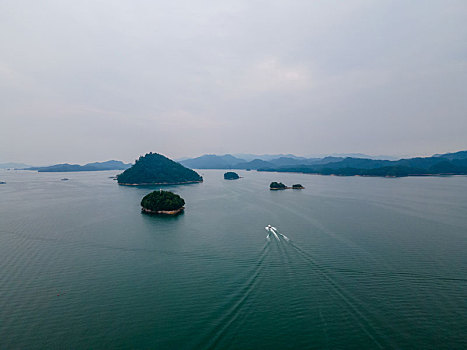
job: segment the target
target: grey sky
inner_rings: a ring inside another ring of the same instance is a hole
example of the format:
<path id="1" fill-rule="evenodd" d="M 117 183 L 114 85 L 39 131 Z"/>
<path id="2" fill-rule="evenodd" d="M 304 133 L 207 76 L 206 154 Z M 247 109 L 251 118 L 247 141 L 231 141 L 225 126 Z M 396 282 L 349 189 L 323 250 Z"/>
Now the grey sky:
<path id="1" fill-rule="evenodd" d="M 149 151 L 162 153 L 170 157 L 193 156 L 208 153 L 291 153 L 299 155 L 340 152 L 360 152 L 370 154 L 405 154 L 422 155 L 467 149 L 467 0 L 413 1 L 343 1 L 339 0 L 305 1 L 262 1 L 244 0 L 228 1 L 95 1 L 41 1 L 1 0 L 0 5 L 0 161 L 21 161 L 35 164 L 96 161 L 111 159 L 130 161 Z"/>

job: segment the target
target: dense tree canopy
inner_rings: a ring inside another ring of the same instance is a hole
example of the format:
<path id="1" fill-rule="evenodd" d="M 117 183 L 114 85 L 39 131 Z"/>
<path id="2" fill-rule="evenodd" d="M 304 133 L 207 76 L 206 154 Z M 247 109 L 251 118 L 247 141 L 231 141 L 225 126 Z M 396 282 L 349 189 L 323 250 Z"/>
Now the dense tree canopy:
<path id="1" fill-rule="evenodd" d="M 185 205 L 185 201 L 180 196 L 169 191 L 163 191 L 161 190 L 150 193 L 143 198 L 141 202 L 141 206 L 145 209 L 153 212 L 162 211 L 171 211 L 181 209 Z"/>

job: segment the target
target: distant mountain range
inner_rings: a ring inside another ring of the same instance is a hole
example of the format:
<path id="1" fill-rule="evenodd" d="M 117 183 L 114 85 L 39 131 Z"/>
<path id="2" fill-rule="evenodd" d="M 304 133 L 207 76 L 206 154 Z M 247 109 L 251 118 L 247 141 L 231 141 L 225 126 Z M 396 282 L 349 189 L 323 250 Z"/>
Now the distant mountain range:
<path id="1" fill-rule="evenodd" d="M 283 157 L 287 158 L 302 159 L 308 159 L 305 157 L 296 156 L 292 154 L 264 154 L 260 155 L 252 154 L 234 154 L 232 155 L 236 157 L 244 160 L 245 161 L 249 161 L 257 159 L 268 161 L 279 158 Z"/>
<path id="2" fill-rule="evenodd" d="M 394 177 L 407 176 L 467 174 L 467 151 L 454 152 L 456 153 L 438 154 L 428 157 L 421 157 L 393 160 L 387 160 L 352 157 L 336 157 L 310 158 L 296 157 L 292 155 L 281 156 L 267 160 L 257 158 L 249 161 L 228 154 L 220 156 L 214 155 L 206 155 L 181 161 L 180 163 L 190 168 L 203 169 L 249 169 L 263 171 L 308 173 L 315 174 L 349 176 L 357 175 L 364 176 L 389 176 Z"/>
<path id="3" fill-rule="evenodd" d="M 11 162 L 7 163 L 1 163 L 0 165 L 0 169 L 21 169 L 29 167 L 31 167 L 32 166 L 22 163 L 18 163 Z"/>
<path id="4" fill-rule="evenodd" d="M 22 170 L 34 170 L 40 172 L 67 172 L 90 171 L 94 171 L 117 170 L 124 170 L 129 168 L 132 164 L 126 164 L 120 161 L 110 160 L 111 161 L 89 163 L 84 165 L 72 164 L 64 163 L 66 164 L 58 164 L 50 166 L 42 167 L 31 167 L 25 168 Z"/>
<path id="5" fill-rule="evenodd" d="M 257 156 L 249 154 L 241 154 L 245 158 L 240 158 L 238 154 L 215 155 L 211 154 L 193 158 L 180 160 L 179 163 L 186 167 L 193 169 L 239 169 L 280 172 L 292 172 L 316 174 L 348 176 L 358 175 L 363 176 L 392 176 L 396 177 L 405 176 L 440 175 L 467 175 L 467 151 L 460 151 L 455 153 L 437 154 L 430 157 L 420 157 L 392 160 L 361 157 L 352 157 L 330 156 L 319 158 L 312 158 L 298 157 L 292 154 L 264 155 Z M 90 163 L 83 165 L 65 163 L 42 167 L 29 167 L 21 163 L 6 163 L 0 164 L 0 168 L 21 168 L 25 170 L 34 170 L 40 172 L 64 172 L 87 171 L 120 170 L 125 170 L 131 167 L 131 164 L 126 164 L 120 161 L 110 160 L 111 161 Z"/>
<path id="6" fill-rule="evenodd" d="M 379 155 L 373 156 L 360 153 L 332 153 L 334 154 L 318 155 L 311 155 L 307 157 L 292 155 L 294 154 L 265 154 L 261 155 L 249 154 L 233 154 L 235 157 L 249 161 L 256 159 L 260 159 L 262 160 L 269 161 L 280 158 L 291 158 L 304 160 L 307 159 L 319 159 L 327 157 L 332 157 L 347 158 L 345 157 L 362 158 L 380 160 L 397 160 L 402 157 L 397 157 L 385 155 Z M 189 158 L 180 159 L 180 160 L 185 160 Z"/>
<path id="7" fill-rule="evenodd" d="M 361 158 L 377 160 L 398 160 L 402 157 L 398 157 L 386 155 L 377 155 L 373 156 L 360 153 L 334 153 L 329 156 L 336 157 L 341 157 L 345 158 L 349 157 L 354 158 Z"/>
<path id="8" fill-rule="evenodd" d="M 179 161 L 179 163 L 189 168 L 204 169 L 229 169 L 238 164 L 245 162 L 245 160 L 233 156 L 229 154 L 220 156 L 208 154 L 195 158 Z"/>
<path id="9" fill-rule="evenodd" d="M 256 170 L 262 168 L 273 168 L 289 166 L 308 165 L 314 164 L 329 163 L 339 161 L 346 158 L 340 157 L 310 158 L 299 157 L 292 155 L 265 155 L 257 156 L 257 158 L 250 159 L 252 155 L 248 155 L 247 159 L 239 158 L 230 154 L 222 155 L 211 155 L 205 155 L 195 158 L 181 160 L 178 162 L 187 167 L 197 169 L 249 169 Z"/>

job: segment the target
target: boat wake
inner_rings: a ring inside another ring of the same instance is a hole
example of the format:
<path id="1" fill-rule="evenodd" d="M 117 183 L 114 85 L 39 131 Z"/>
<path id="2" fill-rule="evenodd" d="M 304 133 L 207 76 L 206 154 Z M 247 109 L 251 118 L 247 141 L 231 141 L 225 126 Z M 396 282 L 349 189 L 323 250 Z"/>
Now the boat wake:
<path id="1" fill-rule="evenodd" d="M 288 237 L 281 233 L 277 231 L 277 228 L 270 225 L 269 225 L 265 227 L 266 231 L 268 231 L 269 232 L 266 237 L 267 240 L 270 241 L 272 236 L 278 241 L 280 241 L 280 237 L 284 239 L 285 241 L 289 242 L 290 240 Z"/>

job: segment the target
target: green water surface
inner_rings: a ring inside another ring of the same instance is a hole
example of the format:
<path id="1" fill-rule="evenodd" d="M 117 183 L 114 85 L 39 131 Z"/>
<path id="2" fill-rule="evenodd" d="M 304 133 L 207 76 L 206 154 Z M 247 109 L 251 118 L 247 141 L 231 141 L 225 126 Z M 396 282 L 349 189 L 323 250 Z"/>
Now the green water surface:
<path id="1" fill-rule="evenodd" d="M 225 181 L 222 170 L 201 170 L 205 183 L 164 188 L 180 194 L 186 201 L 186 213 L 176 217 L 158 217 L 141 214 L 139 204 L 142 197 L 156 188 L 119 186 L 110 177 L 118 172 L 65 173 L 69 181 L 60 181 L 64 174 L 17 171 L 0 171 L 0 180 L 8 182 L 0 187 L 0 349 L 98 349 L 102 348 L 197 349 L 467 349 L 467 177 L 415 177 L 398 179 L 324 176 L 239 171 L 241 180 Z M 270 181 L 305 185 L 305 190 L 269 191 Z M 266 239 L 268 223 L 291 240 Z"/>

